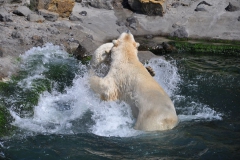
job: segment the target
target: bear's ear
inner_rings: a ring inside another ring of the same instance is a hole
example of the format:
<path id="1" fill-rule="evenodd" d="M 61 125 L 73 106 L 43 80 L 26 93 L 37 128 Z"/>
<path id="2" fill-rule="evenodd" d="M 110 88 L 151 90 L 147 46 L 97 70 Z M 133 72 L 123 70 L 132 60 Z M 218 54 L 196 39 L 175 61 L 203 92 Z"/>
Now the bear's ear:
<path id="1" fill-rule="evenodd" d="M 113 40 L 112 42 L 116 48 L 117 45 L 118 47 L 118 40 Z"/>
<path id="2" fill-rule="evenodd" d="M 137 49 L 140 45 L 138 42 L 135 42 L 134 45 Z"/>

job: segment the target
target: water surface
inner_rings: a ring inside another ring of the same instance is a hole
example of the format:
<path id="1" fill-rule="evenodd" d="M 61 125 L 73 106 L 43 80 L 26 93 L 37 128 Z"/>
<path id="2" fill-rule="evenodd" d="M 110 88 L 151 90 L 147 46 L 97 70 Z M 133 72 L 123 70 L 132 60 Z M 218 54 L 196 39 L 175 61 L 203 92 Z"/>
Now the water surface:
<path id="1" fill-rule="evenodd" d="M 134 130 L 133 128 L 135 121 L 131 113 L 130 107 L 125 102 L 101 102 L 97 96 L 89 89 L 87 67 L 78 62 L 71 57 L 58 46 L 48 44 L 42 48 L 34 48 L 28 51 L 22 58 L 22 70 L 26 70 L 29 75 L 18 83 L 19 88 L 27 89 L 25 88 L 34 89 L 33 82 L 39 79 L 49 79 L 48 74 L 50 70 L 56 69 L 54 64 L 62 69 L 67 66 L 58 64 L 64 64 L 70 67 L 71 74 L 65 76 L 69 79 L 62 79 L 60 84 L 58 81 L 51 81 L 52 90 L 46 91 L 41 94 L 37 104 L 33 109 L 33 115 L 27 112 L 21 112 L 15 105 L 20 95 L 14 95 L 8 98 L 9 109 L 15 120 L 11 123 L 17 128 L 15 133 L 9 137 L 0 139 L 0 159 L 24 159 L 28 160 L 39 159 L 152 159 L 240 159 L 240 119 L 239 115 L 240 109 L 240 76 L 239 58 L 233 57 L 208 56 L 204 55 L 202 56 L 178 54 L 167 56 L 167 61 L 160 59 L 153 59 L 145 66 L 151 66 L 154 70 L 156 74 L 155 78 L 170 96 L 173 101 L 177 111 L 180 121 L 177 127 L 172 130 L 159 132 L 146 132 Z"/>

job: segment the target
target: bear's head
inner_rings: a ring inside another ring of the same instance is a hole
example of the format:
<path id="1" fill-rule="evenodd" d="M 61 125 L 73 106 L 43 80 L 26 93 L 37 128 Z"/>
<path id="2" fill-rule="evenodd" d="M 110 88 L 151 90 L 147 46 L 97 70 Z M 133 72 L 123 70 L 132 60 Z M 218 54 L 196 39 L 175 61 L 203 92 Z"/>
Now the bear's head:
<path id="1" fill-rule="evenodd" d="M 122 45 L 126 44 L 128 45 L 132 45 L 136 48 L 137 48 L 141 45 L 139 43 L 135 42 L 135 40 L 133 36 L 130 32 L 123 32 L 119 37 L 117 40 L 113 40 L 113 43 L 116 48 L 118 45 Z"/>
<path id="2" fill-rule="evenodd" d="M 112 49 L 112 57 L 114 60 L 114 57 L 118 59 L 121 57 L 122 59 L 123 57 L 123 56 L 128 59 L 134 56 L 136 58 L 137 58 L 137 54 L 138 50 L 137 49 L 140 45 L 140 44 L 136 42 L 132 34 L 130 33 L 125 32 L 121 34 L 117 40 L 114 40 L 112 41 L 114 45 Z"/>

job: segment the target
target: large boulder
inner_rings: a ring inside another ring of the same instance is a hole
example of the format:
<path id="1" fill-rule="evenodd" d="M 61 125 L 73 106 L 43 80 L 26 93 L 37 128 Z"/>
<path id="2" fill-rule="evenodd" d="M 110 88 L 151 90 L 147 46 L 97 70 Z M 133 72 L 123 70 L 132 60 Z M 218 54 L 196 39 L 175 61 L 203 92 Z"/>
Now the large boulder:
<path id="1" fill-rule="evenodd" d="M 163 16 L 164 12 L 165 14 L 166 8 L 166 4 L 167 0 L 128 0 L 128 2 L 130 6 L 134 11 L 139 12 L 145 14 L 149 16 Z"/>
<path id="2" fill-rule="evenodd" d="M 52 12 L 58 13 L 60 17 L 61 17 L 65 18 L 70 16 L 75 3 L 75 0 L 36 0 L 38 1 L 37 3 L 37 7 L 38 11 L 40 9 L 44 9 L 49 11 Z"/>

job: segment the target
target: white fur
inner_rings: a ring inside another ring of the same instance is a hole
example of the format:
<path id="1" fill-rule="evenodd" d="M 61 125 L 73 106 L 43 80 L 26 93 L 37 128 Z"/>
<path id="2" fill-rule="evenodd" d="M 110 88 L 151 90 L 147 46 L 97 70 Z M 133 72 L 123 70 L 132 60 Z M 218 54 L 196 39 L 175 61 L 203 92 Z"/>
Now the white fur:
<path id="1" fill-rule="evenodd" d="M 105 77 L 100 77 L 93 74 L 90 77 L 90 85 L 93 90 L 98 94 L 99 94 L 102 100 L 110 101 L 111 100 L 122 100 L 128 103 L 132 107 L 133 115 L 136 116 L 137 120 L 135 125 L 135 129 L 148 131 L 159 130 L 164 130 L 171 129 L 177 124 L 178 120 L 174 106 L 172 102 L 167 94 L 163 89 L 154 79 L 148 72 L 141 62 L 138 60 L 137 53 L 137 48 L 139 44 L 135 42 L 133 35 L 126 33 L 122 33 L 118 40 L 113 40 L 114 47 L 111 48 L 111 62 L 109 71 Z M 102 50 L 97 49 L 95 53 L 99 56 L 99 54 L 103 53 Z"/>

